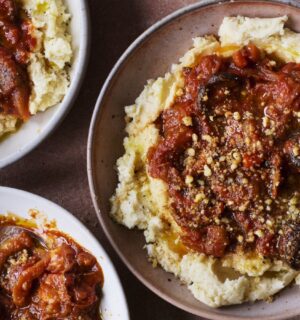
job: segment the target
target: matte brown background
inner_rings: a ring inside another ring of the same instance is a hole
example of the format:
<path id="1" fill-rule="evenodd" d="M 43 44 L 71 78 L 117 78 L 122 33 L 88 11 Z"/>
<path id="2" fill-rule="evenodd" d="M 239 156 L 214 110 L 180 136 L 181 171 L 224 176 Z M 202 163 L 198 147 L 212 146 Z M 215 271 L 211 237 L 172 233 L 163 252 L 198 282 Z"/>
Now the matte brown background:
<path id="1" fill-rule="evenodd" d="M 86 148 L 89 125 L 95 103 L 102 85 L 115 62 L 132 41 L 146 29 L 164 16 L 185 5 L 197 2 L 196 0 L 88 0 L 90 7 L 92 36 L 90 61 L 85 79 L 76 101 L 70 113 L 58 130 L 33 152 L 18 162 L 0 171 L 0 184 L 33 192 L 57 203 L 76 215 L 85 225 L 89 227 L 102 244 L 114 262 L 124 287 L 130 310 L 132 320 L 195 320 L 200 318 L 184 312 L 170 305 L 157 297 L 136 280 L 117 257 L 104 235 L 97 220 L 90 196 L 89 191 L 86 170 Z"/>

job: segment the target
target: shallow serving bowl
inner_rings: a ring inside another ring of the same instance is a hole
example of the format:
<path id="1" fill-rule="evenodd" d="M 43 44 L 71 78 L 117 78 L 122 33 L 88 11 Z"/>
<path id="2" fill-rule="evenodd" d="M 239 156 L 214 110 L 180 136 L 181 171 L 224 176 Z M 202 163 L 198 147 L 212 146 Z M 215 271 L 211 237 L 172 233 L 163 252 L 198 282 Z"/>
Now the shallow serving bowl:
<path id="1" fill-rule="evenodd" d="M 10 188 L 0 187 L 0 214 L 12 213 L 17 215 L 22 218 L 30 219 L 28 212 L 31 208 L 39 211 L 43 220 L 51 221 L 54 220 L 57 225 L 57 229 L 72 237 L 77 243 L 88 250 L 96 257 L 102 268 L 104 275 L 104 281 L 103 294 L 100 307 L 103 318 L 103 320 L 130 320 L 126 300 L 120 281 L 112 263 L 105 251 L 102 247 L 86 227 L 77 219 L 64 209 L 49 201 L 36 195 L 20 190 Z"/>
<path id="2" fill-rule="evenodd" d="M 117 175 L 115 169 L 116 159 L 124 153 L 122 143 L 124 136 L 124 106 L 132 104 L 142 90 L 148 79 L 164 75 L 169 70 L 172 63 L 176 63 L 181 56 L 192 46 L 192 37 L 216 33 L 224 16 L 274 17 L 287 14 L 289 18 L 289 27 L 300 33 L 300 4 L 298 0 L 292 1 L 220 1 L 205 0 L 177 11 L 156 24 L 139 37 L 126 51 L 113 69 L 101 91 L 95 110 L 90 129 L 88 148 L 88 171 L 91 193 L 100 222 L 115 249 L 128 267 L 144 284 L 159 296 L 180 308 L 200 316 L 212 319 L 285 319 L 300 314 L 300 289 L 296 286 L 283 290 L 272 304 L 261 302 L 253 304 L 245 304 L 216 309 L 212 309 L 196 300 L 185 286 L 171 275 L 159 268 L 154 269 L 147 259 L 146 252 L 143 248 L 145 242 L 142 232 L 128 230 L 112 221 L 109 216 L 110 207 L 109 200 L 117 184 Z"/>
<path id="3" fill-rule="evenodd" d="M 0 169 L 20 159 L 40 144 L 61 122 L 74 101 L 79 90 L 83 78 L 88 56 L 89 33 L 88 10 L 86 0 L 63 0 L 72 16 L 70 27 L 72 37 L 72 44 L 74 55 L 71 71 L 71 83 L 66 95 L 61 103 L 53 107 L 30 118 L 28 122 L 22 125 L 20 129 L 0 142 Z"/>

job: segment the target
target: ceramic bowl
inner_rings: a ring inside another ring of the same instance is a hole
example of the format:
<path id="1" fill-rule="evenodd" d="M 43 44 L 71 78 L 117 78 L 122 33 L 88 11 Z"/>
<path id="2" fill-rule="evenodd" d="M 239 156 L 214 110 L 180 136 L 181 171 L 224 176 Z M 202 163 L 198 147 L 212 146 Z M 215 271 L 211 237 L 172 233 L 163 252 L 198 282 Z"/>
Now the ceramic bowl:
<path id="1" fill-rule="evenodd" d="M 109 199 L 117 186 L 117 175 L 115 169 L 116 160 L 123 154 L 124 150 L 122 144 L 124 136 L 124 106 L 132 104 L 142 90 L 148 79 L 164 75 L 170 68 L 171 64 L 176 62 L 192 45 L 192 38 L 198 36 L 217 33 L 220 24 L 224 16 L 274 17 L 284 15 L 289 15 L 289 27 L 300 33 L 300 9 L 295 6 L 300 5 L 299 1 L 247 1 L 225 1 L 227 2 L 204 1 L 184 8 L 170 15 L 150 28 L 131 45 L 123 55 L 113 69 L 101 91 L 94 113 L 90 129 L 88 148 L 88 171 L 91 193 L 100 222 L 115 249 L 128 267 L 140 281 L 158 295 L 178 307 L 194 314 L 212 319 L 269 319 L 283 319 L 300 314 L 300 289 L 296 286 L 283 290 L 272 304 L 261 302 L 231 306 L 225 308 L 213 309 L 196 300 L 187 288 L 176 279 L 160 268 L 153 268 L 147 259 L 146 252 L 143 248 L 145 241 L 142 232 L 128 230 L 112 221 L 109 216 L 110 206 Z"/>
<path id="2" fill-rule="evenodd" d="M 30 193 L 15 189 L 0 187 L 0 214 L 12 213 L 17 215 L 22 218 L 29 219 L 28 211 L 31 209 L 36 209 L 41 213 L 42 217 L 50 221 L 54 220 L 57 225 L 57 229 L 69 235 L 79 244 L 91 252 L 97 259 L 102 268 L 104 275 L 104 281 L 103 294 L 100 307 L 103 316 L 103 320 L 130 320 L 126 300 L 120 281 L 112 263 L 105 251 L 86 227 L 78 220 L 67 211 L 50 201 Z"/>
<path id="3" fill-rule="evenodd" d="M 72 45 L 74 52 L 74 57 L 71 70 L 71 83 L 67 93 L 62 102 L 55 106 L 30 118 L 28 122 L 22 125 L 20 129 L 15 133 L 10 135 L 0 143 L 0 169 L 20 159 L 40 144 L 47 136 L 51 134 L 60 123 L 71 107 L 76 97 L 83 79 L 85 69 L 87 63 L 89 43 L 89 33 L 88 10 L 86 0 L 63 0 L 72 16 L 70 27 L 71 33 L 73 37 L 72 41 Z"/>

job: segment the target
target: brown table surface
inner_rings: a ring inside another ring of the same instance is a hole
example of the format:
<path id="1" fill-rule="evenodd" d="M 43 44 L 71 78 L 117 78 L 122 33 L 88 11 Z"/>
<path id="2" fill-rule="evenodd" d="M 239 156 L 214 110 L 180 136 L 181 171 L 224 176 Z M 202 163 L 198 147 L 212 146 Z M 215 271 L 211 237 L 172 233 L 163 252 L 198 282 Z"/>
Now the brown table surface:
<path id="1" fill-rule="evenodd" d="M 88 0 L 90 5 L 92 32 L 91 55 L 85 80 L 78 97 L 71 111 L 61 126 L 38 148 L 16 163 L 1 171 L 0 180 L 1 185 L 22 189 L 42 196 L 57 203 L 77 216 L 95 235 L 109 254 L 121 278 L 127 298 L 132 320 L 193 320 L 201 318 L 189 314 L 176 308 L 159 298 L 142 285 L 128 270 L 119 259 L 108 242 L 97 220 L 90 196 L 89 191 L 86 170 L 86 148 L 89 125 L 95 103 L 101 87 L 112 67 L 122 53 L 136 37 L 158 20 L 175 10 L 185 5 L 197 2 L 196 0 Z"/>

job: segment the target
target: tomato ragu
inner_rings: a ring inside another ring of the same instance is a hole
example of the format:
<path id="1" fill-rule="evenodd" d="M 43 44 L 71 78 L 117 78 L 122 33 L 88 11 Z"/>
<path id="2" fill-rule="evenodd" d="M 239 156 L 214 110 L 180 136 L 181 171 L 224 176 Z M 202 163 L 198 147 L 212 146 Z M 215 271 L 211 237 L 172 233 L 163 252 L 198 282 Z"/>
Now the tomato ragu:
<path id="1" fill-rule="evenodd" d="M 160 141 L 148 151 L 148 170 L 151 177 L 162 179 L 167 183 L 173 209 L 173 216 L 183 232 L 181 238 L 185 245 L 198 252 L 217 257 L 222 257 L 227 253 L 238 251 L 248 252 L 254 250 L 265 257 L 280 259 L 286 262 L 293 268 L 300 269 L 300 257 L 299 253 L 300 241 L 300 222 L 298 215 L 300 208 L 299 188 L 300 158 L 300 65 L 295 63 L 285 63 L 261 50 L 252 44 L 248 44 L 228 58 L 216 55 L 202 56 L 194 66 L 183 68 L 184 88 L 178 94 L 172 106 L 162 112 L 156 124 L 160 130 Z"/>
<path id="2" fill-rule="evenodd" d="M 29 100 L 31 89 L 31 83 L 27 71 L 27 65 L 29 54 L 34 48 L 36 44 L 35 40 L 30 34 L 31 23 L 19 6 L 15 0 L 1 0 L 0 3 L 0 112 L 5 114 L 14 115 L 22 120 L 26 120 L 30 117 L 29 108 Z"/>

